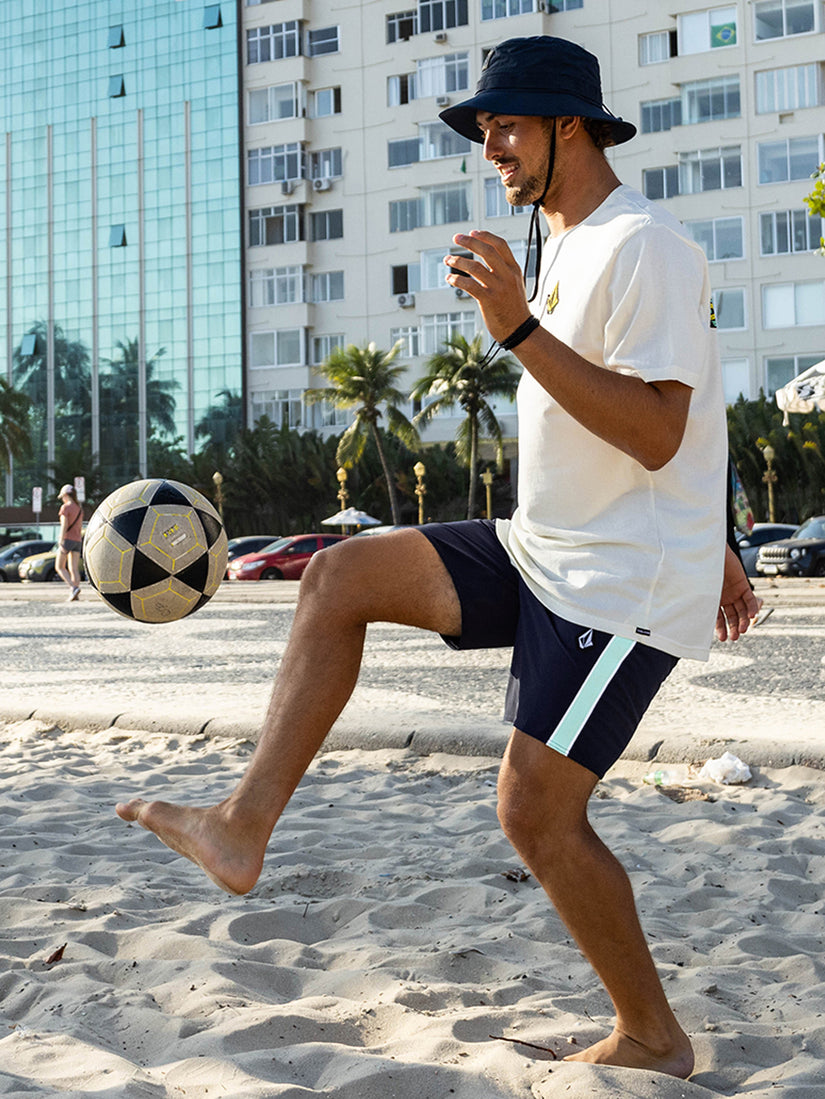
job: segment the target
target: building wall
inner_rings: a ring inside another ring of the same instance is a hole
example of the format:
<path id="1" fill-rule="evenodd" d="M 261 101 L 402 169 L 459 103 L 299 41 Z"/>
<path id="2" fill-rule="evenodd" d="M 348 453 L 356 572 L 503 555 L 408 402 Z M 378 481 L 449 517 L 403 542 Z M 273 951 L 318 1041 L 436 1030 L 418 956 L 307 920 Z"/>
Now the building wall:
<path id="1" fill-rule="evenodd" d="M 238 104 L 239 88 L 236 10 L 234 4 L 204 5 L 193 0 L 30 0 L 0 4 L 3 134 L 0 144 L 0 299 L 0 343 L 6 359 L 5 374 L 34 398 L 35 452 L 32 461 L 18 463 L 7 500 L 25 501 L 35 483 L 47 487 L 100 468 L 96 478 L 105 490 L 148 471 L 153 444 L 180 438 L 194 450 L 197 425 L 226 389 L 240 395 L 243 382 Z"/>
<path id="2" fill-rule="evenodd" d="M 312 152 L 334 145 L 341 148 L 342 176 L 321 192 L 304 180 L 285 198 L 278 184 L 246 184 L 245 197 L 249 210 L 291 201 L 303 207 L 309 239 L 311 214 L 340 208 L 344 237 L 328 241 L 248 246 L 246 254 L 250 272 L 297 266 L 303 279 L 300 302 L 251 306 L 247 314 L 250 335 L 300 328 L 300 362 L 249 370 L 249 413 L 290 414 L 292 422 L 319 426 L 319 410 L 301 408 L 300 391 L 318 382 L 312 368 L 313 341 L 320 335 L 389 347 L 398 334 L 408 335 L 403 354 L 412 379 L 419 375 L 435 340 L 452 326 L 468 334 L 484 330 L 475 304 L 445 285 L 393 293 L 393 270 L 408 265 L 411 272 L 431 253 L 449 250 L 453 234 L 479 226 L 501 235 L 524 251 L 528 214 L 486 216 L 484 183 L 496 176 L 477 147 L 448 156 L 389 167 L 388 143 L 417 137 L 446 103 L 466 98 L 476 86 L 485 52 L 504 37 L 552 33 L 576 41 L 600 57 L 605 101 L 612 110 L 640 126 L 635 140 L 607 154 L 623 182 L 650 190 L 644 172 L 679 164 L 690 152 L 740 148 L 742 177 L 738 185 L 663 198 L 662 202 L 711 244 L 711 271 L 720 324 L 719 337 L 728 397 L 755 397 L 761 387 L 771 392 L 809 362 L 825 356 L 825 261 L 811 248 L 785 254 L 761 254 L 760 215 L 802 210 L 810 179 L 759 183 L 760 145 L 791 139 L 813 139 L 814 154 L 799 157 L 811 172 L 824 157 L 823 68 L 825 39 L 821 0 L 784 0 L 788 19 L 800 19 L 810 7 L 812 30 L 757 40 L 754 21 L 765 8 L 751 1 L 705 8 L 679 2 L 662 11 L 640 0 L 604 4 L 589 0 L 559 0 L 553 5 L 531 0 L 447 0 L 442 4 L 397 0 L 328 1 L 321 9 L 305 0 L 281 0 L 244 6 L 244 33 L 296 19 L 301 25 L 301 56 L 249 63 L 244 45 L 245 143 L 248 149 L 298 141 L 306 153 L 309 176 Z M 736 77 L 740 110 L 733 116 L 731 87 L 726 118 L 713 117 L 642 133 L 643 104 L 678 99 L 700 108 L 715 90 L 695 87 L 696 83 Z M 390 203 L 423 197 L 438 185 L 467 188 L 467 215 L 403 232 L 390 232 Z M 762 111 L 756 108 L 756 75 L 768 69 L 813 64 L 812 106 Z M 298 88 L 298 117 L 249 125 L 249 92 L 294 81 Z M 343 271 L 343 301 L 312 303 L 312 275 Z M 340 87 L 340 114 L 318 119 L 311 115 L 316 90 Z M 419 16 L 419 28 L 403 40 L 388 41 L 388 18 L 407 10 Z M 307 32 L 338 27 L 338 49 L 308 57 Z M 388 93 L 390 82 L 417 74 L 421 96 L 393 105 Z M 663 33 L 668 51 L 661 61 L 642 65 L 640 38 Z M 421 30 L 421 15 L 462 13 L 467 15 L 461 25 Z M 425 70 L 440 63 L 448 80 L 460 70 L 455 57 L 466 58 L 466 78 L 461 87 L 438 87 L 439 73 Z M 429 430 L 428 439 L 452 438 L 457 420 L 440 416 Z M 512 408 L 500 409 L 509 436 L 516 435 Z M 701 39 L 702 12 L 707 16 L 707 42 Z M 772 299 L 767 327 L 763 292 Z M 732 241 L 738 258 L 727 258 Z M 710 180 L 713 165 L 702 162 Z"/>

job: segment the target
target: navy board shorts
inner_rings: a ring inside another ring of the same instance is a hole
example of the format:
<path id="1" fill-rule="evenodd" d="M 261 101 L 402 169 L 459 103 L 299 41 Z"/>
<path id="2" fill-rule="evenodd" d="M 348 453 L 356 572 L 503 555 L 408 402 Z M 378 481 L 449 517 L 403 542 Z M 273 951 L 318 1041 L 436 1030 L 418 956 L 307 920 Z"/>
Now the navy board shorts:
<path id="1" fill-rule="evenodd" d="M 442 637 L 450 647 L 461 650 L 501 647 L 513 647 L 504 719 L 602 778 L 624 751 L 655 694 L 678 661 L 676 657 L 640 643 L 567 621 L 542 605 L 525 584 L 497 536 L 494 523 L 488 519 L 429 524 L 418 528 L 434 546 L 452 579 L 461 605 L 462 628 L 460 637 Z"/>

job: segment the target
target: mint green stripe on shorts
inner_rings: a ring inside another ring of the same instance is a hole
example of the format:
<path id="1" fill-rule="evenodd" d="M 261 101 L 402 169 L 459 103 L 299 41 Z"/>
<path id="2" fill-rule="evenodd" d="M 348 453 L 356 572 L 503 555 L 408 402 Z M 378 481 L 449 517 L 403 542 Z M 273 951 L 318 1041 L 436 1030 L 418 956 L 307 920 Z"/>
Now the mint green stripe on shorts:
<path id="1" fill-rule="evenodd" d="M 612 679 L 636 644 L 631 640 L 614 636 L 608 643 L 546 744 L 565 756 L 569 754 L 576 740 Z"/>

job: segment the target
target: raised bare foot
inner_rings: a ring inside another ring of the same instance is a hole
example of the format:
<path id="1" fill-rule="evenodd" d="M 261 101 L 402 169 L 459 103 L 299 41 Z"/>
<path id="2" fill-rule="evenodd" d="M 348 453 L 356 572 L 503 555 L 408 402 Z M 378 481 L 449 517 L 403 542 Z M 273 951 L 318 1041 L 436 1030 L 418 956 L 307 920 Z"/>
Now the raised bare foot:
<path id="1" fill-rule="evenodd" d="M 263 859 L 263 847 L 258 853 L 257 846 L 251 842 L 249 832 L 231 821 L 225 803 L 206 809 L 178 806 L 160 801 L 146 802 L 139 798 L 116 805 L 116 813 L 123 820 L 137 823 L 154 834 L 168 847 L 189 859 L 201 868 L 213 882 L 226 892 L 237 895 L 245 894 L 253 887 L 261 871 Z"/>
<path id="2" fill-rule="evenodd" d="M 654 1050 L 618 1030 L 614 1030 L 609 1036 L 579 1053 L 566 1056 L 564 1060 L 653 1070 L 687 1080 L 693 1070 L 694 1056 L 690 1042 L 684 1034 L 667 1050 Z"/>

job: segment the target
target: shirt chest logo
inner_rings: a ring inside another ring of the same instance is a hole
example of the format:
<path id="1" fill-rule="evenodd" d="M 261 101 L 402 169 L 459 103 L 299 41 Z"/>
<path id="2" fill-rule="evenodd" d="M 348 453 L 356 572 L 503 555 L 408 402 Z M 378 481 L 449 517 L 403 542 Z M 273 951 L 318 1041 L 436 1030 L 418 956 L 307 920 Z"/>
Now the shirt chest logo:
<path id="1" fill-rule="evenodd" d="M 552 314 L 559 303 L 559 283 L 557 282 L 550 294 L 547 297 L 545 310 L 547 314 Z"/>

